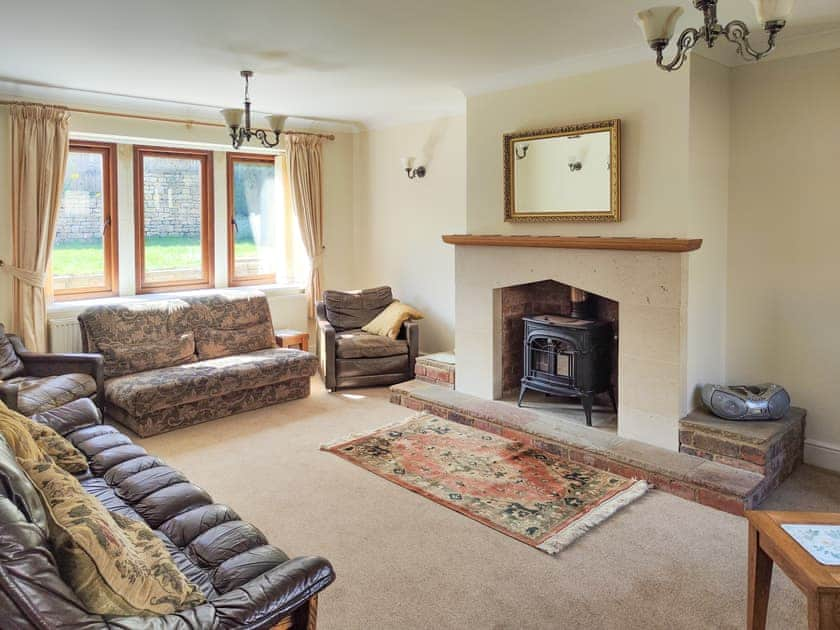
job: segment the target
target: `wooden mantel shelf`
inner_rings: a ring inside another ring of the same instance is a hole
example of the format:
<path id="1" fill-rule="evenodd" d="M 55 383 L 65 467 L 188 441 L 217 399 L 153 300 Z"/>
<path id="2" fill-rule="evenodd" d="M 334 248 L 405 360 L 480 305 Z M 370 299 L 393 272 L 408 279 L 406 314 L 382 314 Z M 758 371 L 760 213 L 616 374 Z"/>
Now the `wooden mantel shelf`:
<path id="1" fill-rule="evenodd" d="M 658 252 L 672 252 L 683 253 L 700 249 L 703 239 L 620 237 L 574 236 L 497 235 L 450 234 L 442 236 L 443 241 L 448 244 L 470 246 L 521 247 L 612 250 Z"/>

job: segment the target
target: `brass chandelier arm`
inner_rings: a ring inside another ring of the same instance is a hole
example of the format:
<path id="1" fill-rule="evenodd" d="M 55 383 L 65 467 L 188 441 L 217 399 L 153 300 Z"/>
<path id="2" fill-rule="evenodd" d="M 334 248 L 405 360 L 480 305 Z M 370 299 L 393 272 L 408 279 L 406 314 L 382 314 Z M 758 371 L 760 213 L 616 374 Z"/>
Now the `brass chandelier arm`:
<path id="1" fill-rule="evenodd" d="M 664 55 L 664 50 L 668 42 L 664 41 L 655 46 L 657 57 L 656 61 L 659 68 L 670 72 L 679 69 L 684 63 L 687 58 L 688 53 L 697 43 L 703 34 L 704 29 L 686 28 L 680 35 L 676 43 L 677 51 L 671 62 L 667 63 L 663 63 Z"/>
<path id="2" fill-rule="evenodd" d="M 768 47 L 762 51 L 757 51 L 752 48 L 749 40 L 750 32 L 747 26 L 743 21 L 737 20 L 733 20 L 723 28 L 722 33 L 728 41 L 736 45 L 737 52 L 744 59 L 748 61 L 758 60 L 764 57 L 774 50 L 776 37 L 782 27 L 769 23 L 766 29 L 768 33 Z"/>

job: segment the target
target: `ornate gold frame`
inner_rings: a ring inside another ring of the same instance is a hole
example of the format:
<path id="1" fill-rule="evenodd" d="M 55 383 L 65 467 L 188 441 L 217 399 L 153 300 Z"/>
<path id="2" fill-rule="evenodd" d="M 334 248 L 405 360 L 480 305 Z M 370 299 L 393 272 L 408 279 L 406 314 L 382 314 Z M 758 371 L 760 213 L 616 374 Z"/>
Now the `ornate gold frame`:
<path id="1" fill-rule="evenodd" d="M 620 189 L 621 185 L 620 162 L 620 119 L 609 120 L 563 126 L 559 127 L 509 133 L 503 136 L 504 189 L 505 222 L 528 222 L 589 221 L 620 222 Z M 513 143 L 517 141 L 602 132 L 610 131 L 610 163 L 611 209 L 606 212 L 521 213 L 516 211 L 514 204 L 515 197 L 514 156 Z"/>

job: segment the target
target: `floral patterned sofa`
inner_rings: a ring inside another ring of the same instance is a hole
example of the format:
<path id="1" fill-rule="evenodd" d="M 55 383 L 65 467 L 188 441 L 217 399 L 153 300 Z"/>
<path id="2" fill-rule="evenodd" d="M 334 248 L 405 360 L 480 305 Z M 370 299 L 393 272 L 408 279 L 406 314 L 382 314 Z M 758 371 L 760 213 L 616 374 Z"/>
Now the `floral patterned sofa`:
<path id="1" fill-rule="evenodd" d="M 205 294 L 179 299 L 97 306 L 89 308 L 79 315 L 84 351 L 98 353 L 103 356 L 105 411 L 107 415 L 144 437 L 244 411 L 309 396 L 311 377 L 317 369 L 317 357 L 304 351 L 277 348 L 268 303 L 263 293 L 235 291 Z"/>

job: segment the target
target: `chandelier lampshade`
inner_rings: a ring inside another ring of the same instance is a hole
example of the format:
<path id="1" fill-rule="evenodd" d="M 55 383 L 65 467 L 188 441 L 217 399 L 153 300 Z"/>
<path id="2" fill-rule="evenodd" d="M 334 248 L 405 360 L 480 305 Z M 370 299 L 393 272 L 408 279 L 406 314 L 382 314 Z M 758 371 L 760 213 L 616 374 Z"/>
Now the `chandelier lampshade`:
<path id="1" fill-rule="evenodd" d="M 677 21 L 684 12 L 683 7 L 667 6 L 651 8 L 637 13 L 636 21 L 642 30 L 646 39 L 649 44 L 659 41 L 670 41 L 675 31 Z"/>

